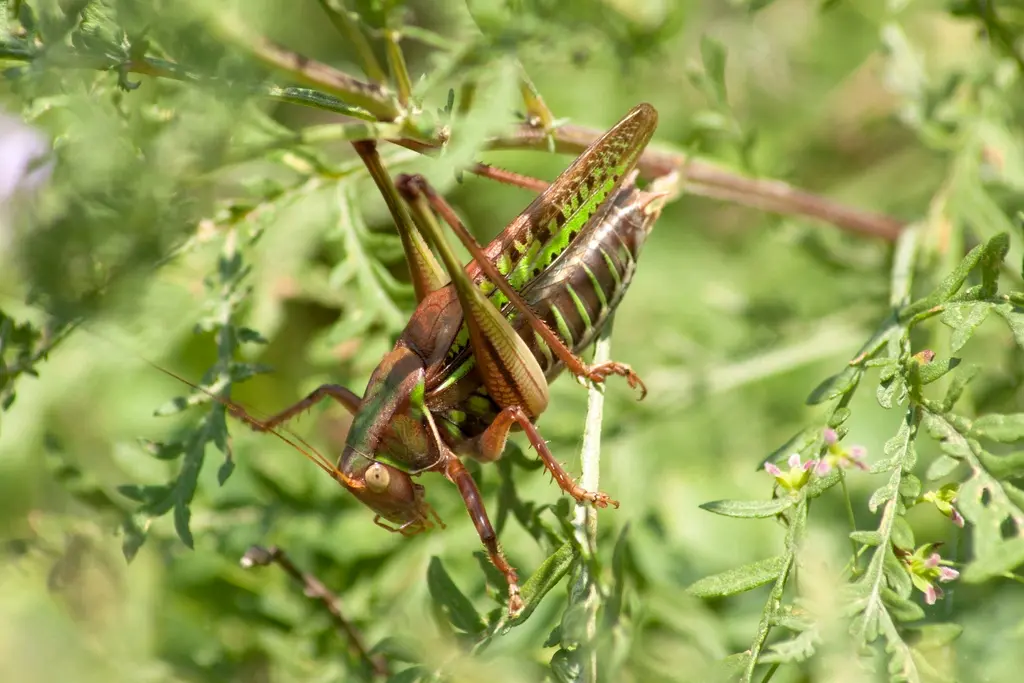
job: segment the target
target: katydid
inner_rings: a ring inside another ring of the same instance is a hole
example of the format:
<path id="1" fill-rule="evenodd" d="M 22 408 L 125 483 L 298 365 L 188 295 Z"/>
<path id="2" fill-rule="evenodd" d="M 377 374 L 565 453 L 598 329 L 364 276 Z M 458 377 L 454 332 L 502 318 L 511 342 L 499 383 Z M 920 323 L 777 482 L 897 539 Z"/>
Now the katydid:
<path id="1" fill-rule="evenodd" d="M 533 423 L 548 406 L 548 383 L 563 369 L 597 383 L 616 373 L 644 392 L 642 383 L 628 366 L 613 362 L 591 366 L 575 355 L 590 344 L 620 302 L 633 275 L 640 250 L 660 211 L 659 195 L 636 188 L 634 168 L 658 121 L 654 107 L 641 103 L 588 148 L 484 249 L 480 247 L 452 210 L 419 176 L 399 176 L 394 186 L 370 142 L 355 145 L 385 197 L 399 227 L 419 304 L 404 332 L 373 373 L 362 397 L 340 385 L 322 385 L 306 398 L 265 421 L 255 419 L 236 406 L 229 406 L 232 414 L 259 431 L 269 431 L 326 397 L 333 398 L 355 416 L 337 465 L 309 456 L 375 513 L 375 524 L 409 536 L 441 523 L 424 499 L 424 488 L 411 477 L 424 472 L 440 472 L 458 488 L 491 561 L 506 576 L 510 615 L 522 609 L 517 574 L 502 552 L 475 483 L 458 456 L 467 455 L 486 462 L 501 458 L 510 430 L 522 430 L 559 486 L 574 498 L 601 507 L 619 504 L 601 492 L 582 490 L 556 460 Z M 462 268 L 433 214 L 441 215 L 474 258 Z M 407 205 L 395 200 L 395 186 Z"/>

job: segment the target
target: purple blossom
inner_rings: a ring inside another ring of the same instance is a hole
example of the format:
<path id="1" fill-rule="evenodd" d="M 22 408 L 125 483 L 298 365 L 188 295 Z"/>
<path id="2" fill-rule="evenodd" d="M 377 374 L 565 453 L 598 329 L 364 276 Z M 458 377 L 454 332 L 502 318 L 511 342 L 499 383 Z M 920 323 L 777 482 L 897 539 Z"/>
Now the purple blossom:
<path id="1" fill-rule="evenodd" d="M 35 190 L 48 180 L 53 168 L 53 161 L 46 159 L 52 149 L 49 139 L 37 130 L 23 123 L 21 119 L 0 112 L 0 203 L 6 202 L 19 190 Z"/>

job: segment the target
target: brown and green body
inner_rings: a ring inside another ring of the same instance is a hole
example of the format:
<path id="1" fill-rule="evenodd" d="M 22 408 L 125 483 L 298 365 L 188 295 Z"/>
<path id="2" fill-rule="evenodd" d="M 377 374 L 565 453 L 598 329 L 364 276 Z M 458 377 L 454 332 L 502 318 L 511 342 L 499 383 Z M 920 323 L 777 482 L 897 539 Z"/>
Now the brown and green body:
<path id="1" fill-rule="evenodd" d="M 658 115 L 650 105 L 639 105 L 590 147 L 485 249 L 479 246 L 443 200 L 418 176 L 400 176 L 395 187 L 370 142 L 355 145 L 386 199 L 399 228 L 420 304 L 391 352 L 387 353 L 369 380 L 363 398 L 342 387 L 328 384 L 269 420 L 258 422 L 236 409 L 234 413 L 258 429 L 271 429 L 328 395 L 342 404 L 355 416 L 337 466 L 319 465 L 376 512 L 375 523 L 408 535 L 422 531 L 439 521 L 423 499 L 423 487 L 410 478 L 426 471 L 440 472 L 457 486 L 491 559 L 508 580 L 511 612 L 519 610 L 518 578 L 501 551 L 477 489 L 458 455 L 491 461 L 501 457 L 510 429 L 522 429 L 559 485 L 574 498 L 602 507 L 614 503 L 603 493 L 582 490 L 556 460 L 533 424 L 548 405 L 548 384 L 562 369 L 600 383 L 610 374 L 624 375 L 632 386 L 643 386 L 628 366 L 613 362 L 591 367 L 574 355 L 588 346 L 613 313 L 634 275 L 638 254 L 660 210 L 659 196 L 636 188 L 634 166 L 655 129 Z M 433 214 L 439 213 L 474 258 L 465 268 L 457 260 Z"/>

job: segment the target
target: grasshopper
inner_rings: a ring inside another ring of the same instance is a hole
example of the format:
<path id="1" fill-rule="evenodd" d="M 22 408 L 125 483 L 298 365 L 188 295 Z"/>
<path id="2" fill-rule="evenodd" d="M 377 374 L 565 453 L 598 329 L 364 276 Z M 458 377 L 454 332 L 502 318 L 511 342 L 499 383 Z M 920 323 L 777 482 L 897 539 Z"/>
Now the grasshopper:
<path id="1" fill-rule="evenodd" d="M 659 194 L 637 189 L 635 165 L 657 126 L 657 111 L 642 103 L 593 143 L 485 248 L 481 248 L 444 200 L 419 176 L 399 175 L 393 184 L 372 143 L 354 143 L 386 200 L 399 228 L 419 306 L 393 348 L 375 369 L 362 396 L 339 385 L 323 385 L 294 405 L 265 420 L 256 419 L 237 406 L 228 406 L 231 413 L 258 431 L 270 431 L 325 398 L 333 398 L 354 416 L 343 451 L 335 466 L 319 455 L 306 455 L 375 513 L 374 522 L 388 530 L 411 536 L 442 523 L 424 499 L 424 487 L 411 478 L 425 472 L 438 472 L 457 486 L 490 560 L 507 579 L 510 616 L 522 609 L 517 573 L 503 554 L 476 485 L 459 456 L 490 462 L 501 458 L 510 430 L 522 430 L 559 487 L 578 501 L 602 507 L 619 505 L 605 493 L 581 489 L 555 458 L 534 424 L 549 404 L 548 384 L 563 370 L 596 383 L 612 375 L 623 375 L 631 386 L 645 392 L 642 382 L 627 365 L 615 362 L 589 366 L 576 355 L 591 343 L 621 300 L 634 273 L 639 252 L 660 211 Z M 464 268 L 457 259 L 433 213 L 438 213 L 474 257 Z"/>

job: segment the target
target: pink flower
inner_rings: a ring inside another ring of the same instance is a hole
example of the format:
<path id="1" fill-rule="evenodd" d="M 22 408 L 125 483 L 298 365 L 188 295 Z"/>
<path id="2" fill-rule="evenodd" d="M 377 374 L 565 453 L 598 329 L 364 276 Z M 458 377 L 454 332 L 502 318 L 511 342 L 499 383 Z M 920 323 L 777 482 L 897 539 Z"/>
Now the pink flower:
<path id="1" fill-rule="evenodd" d="M 810 477 L 810 473 L 818 461 L 811 460 L 802 463 L 799 453 L 793 453 L 787 458 L 788 471 L 784 471 L 777 465 L 773 463 L 765 463 L 765 470 L 775 478 L 778 485 L 791 492 L 797 491 L 805 485 Z"/>
<path id="2" fill-rule="evenodd" d="M 933 504 L 939 512 L 945 516 L 950 518 L 952 522 L 962 529 L 964 525 L 964 519 L 955 506 L 957 496 L 959 487 L 957 484 L 948 484 L 935 491 L 929 491 L 921 495 L 918 502 L 929 502 Z"/>
<path id="3" fill-rule="evenodd" d="M 868 469 L 865 459 L 867 452 L 863 446 L 855 445 L 847 449 L 840 445 L 838 432 L 831 428 L 824 428 L 822 436 L 826 450 L 819 462 L 816 473 L 820 475 L 825 475 L 833 468 L 846 469 L 852 466 L 864 470 Z"/>
<path id="4" fill-rule="evenodd" d="M 912 553 L 905 551 L 896 551 L 906 569 L 914 586 L 924 594 L 926 604 L 932 605 L 943 596 L 943 590 L 935 584 L 955 581 L 960 575 L 958 571 L 950 566 L 951 562 L 943 559 L 938 553 L 933 551 L 937 544 L 925 544 Z"/>

